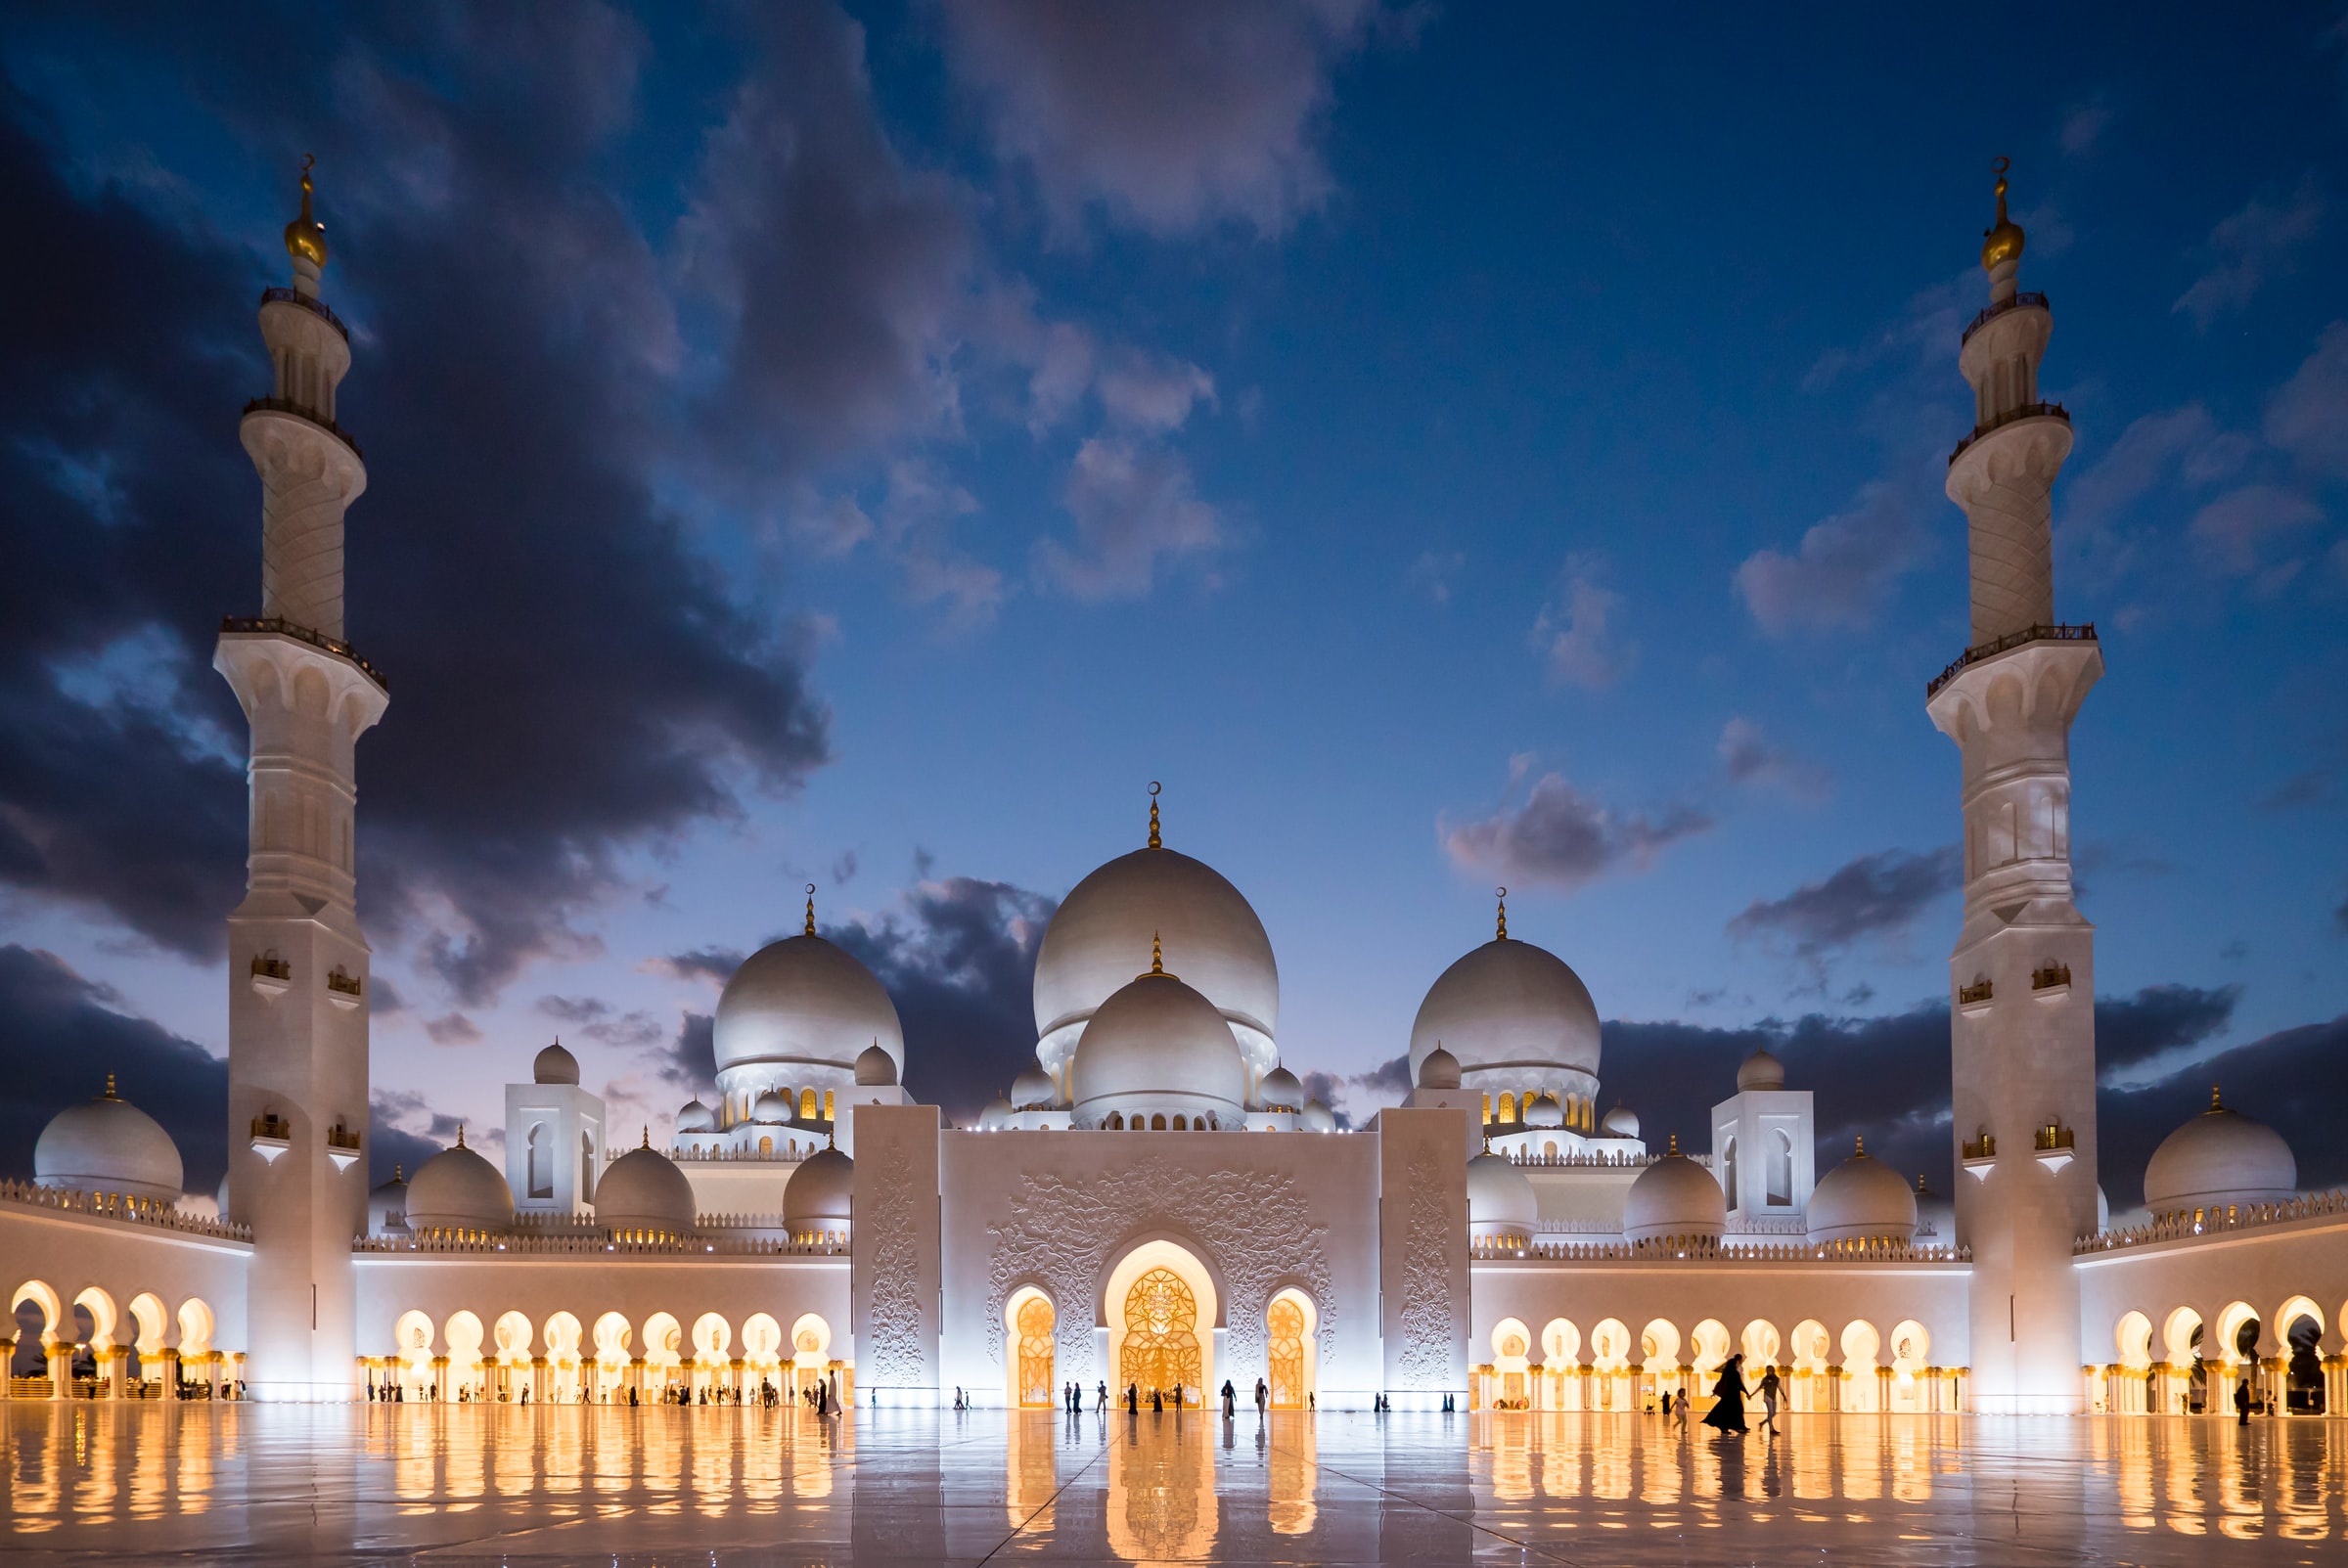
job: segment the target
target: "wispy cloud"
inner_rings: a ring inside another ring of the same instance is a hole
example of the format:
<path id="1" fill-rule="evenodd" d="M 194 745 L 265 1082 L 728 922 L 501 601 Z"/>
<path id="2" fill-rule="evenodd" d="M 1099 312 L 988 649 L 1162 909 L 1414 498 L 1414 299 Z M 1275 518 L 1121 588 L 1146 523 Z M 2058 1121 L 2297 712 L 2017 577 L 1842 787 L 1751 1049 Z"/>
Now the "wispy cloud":
<path id="1" fill-rule="evenodd" d="M 1616 810 L 1577 790 L 1556 772 L 1537 780 L 1520 805 L 1465 823 L 1438 822 L 1438 836 L 1454 865 L 1523 886 L 1570 890 L 1618 869 L 1642 869 L 1665 846 L 1710 828 L 1712 819 L 1693 806 L 1673 804 L 1652 812 Z"/>
<path id="2" fill-rule="evenodd" d="M 2311 173 L 2281 202 L 2257 197 L 2216 225 L 2205 246 L 2212 264 L 2177 299 L 2172 310 L 2191 316 L 2204 332 L 2219 317 L 2245 306 L 2268 281 L 2295 270 L 2303 245 L 2316 233 L 2325 215 L 2326 201 L 2319 180 Z"/>
<path id="3" fill-rule="evenodd" d="M 1718 755 L 1731 782 L 1742 785 L 1776 787 L 1796 798 L 1809 801 L 1821 800 L 1831 790 L 1831 774 L 1826 767 L 1770 740 L 1760 725 L 1739 715 L 1727 721 L 1717 744 Z"/>
<path id="4" fill-rule="evenodd" d="M 1857 629 L 1873 625 L 1891 602 L 1901 577 L 1919 561 L 1926 541 L 1908 501 L 1896 487 L 1880 481 L 1865 486 L 1850 509 L 1811 526 L 1791 554 L 1767 547 L 1744 560 L 1735 574 L 1735 587 L 1761 630 L 1772 636 Z"/>
<path id="5" fill-rule="evenodd" d="M 1577 555 L 1566 561 L 1554 595 L 1539 612 L 1531 634 L 1534 648 L 1542 654 L 1550 683 L 1593 690 L 1611 685 L 1626 669 L 1636 650 L 1621 642 L 1617 623 L 1624 601 L 1621 595 L 1602 585 L 1603 563 L 1592 556 Z"/>

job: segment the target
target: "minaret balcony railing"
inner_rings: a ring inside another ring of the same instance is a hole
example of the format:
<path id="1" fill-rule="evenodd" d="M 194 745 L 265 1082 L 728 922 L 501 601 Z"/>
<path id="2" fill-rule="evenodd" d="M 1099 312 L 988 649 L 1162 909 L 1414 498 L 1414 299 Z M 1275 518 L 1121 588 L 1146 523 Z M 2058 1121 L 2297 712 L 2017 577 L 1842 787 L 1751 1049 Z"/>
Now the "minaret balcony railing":
<path id="1" fill-rule="evenodd" d="M 1990 1003 L 1994 996 L 1994 982 L 1984 977 L 1970 985 L 1961 985 L 1958 990 L 1957 999 L 1961 1008 L 1971 1008 Z"/>
<path id="2" fill-rule="evenodd" d="M 220 629 L 223 634 L 272 634 L 286 636 L 311 645 L 348 660 L 384 691 L 388 690 L 387 678 L 347 642 L 327 636 L 280 617 L 248 618 L 223 616 Z"/>
<path id="3" fill-rule="evenodd" d="M 2057 1122 L 2051 1122 L 2037 1129 L 2035 1136 L 2035 1158 L 2051 1171 L 2058 1171 L 2070 1163 L 2074 1155 L 2074 1135 L 2072 1129 Z"/>
<path id="4" fill-rule="evenodd" d="M 275 1159 L 291 1148 L 293 1130 L 291 1123 L 271 1110 L 251 1119 L 249 1147 L 267 1163 L 274 1163 Z"/>
<path id="5" fill-rule="evenodd" d="M 2031 983 L 2034 995 L 2051 997 L 2068 992 L 2072 981 L 2071 971 L 2067 963 L 2052 963 L 2032 970 Z"/>
<path id="6" fill-rule="evenodd" d="M 325 1140 L 328 1155 L 339 1171 L 346 1171 L 359 1158 L 361 1149 L 361 1134 L 339 1123 L 326 1131 Z"/>
<path id="7" fill-rule="evenodd" d="M 321 318 L 347 341 L 349 336 L 349 330 L 322 300 L 289 287 L 269 287 L 262 291 L 261 304 L 288 303 L 304 309 Z"/>
<path id="8" fill-rule="evenodd" d="M 362 983 L 360 978 L 350 975 L 339 965 L 325 977 L 329 1002 L 346 1010 L 353 1009 L 359 1006 L 362 998 Z"/>
<path id="9" fill-rule="evenodd" d="M 2025 419 L 2040 417 L 2054 418 L 2068 424 L 2067 410 L 2060 403 L 2037 402 L 2012 408 L 1976 426 L 1975 430 L 1958 443 L 1949 461 L 1952 467 L 1972 444 L 1993 431 Z"/>
<path id="10" fill-rule="evenodd" d="M 355 439 L 333 420 L 321 418 L 313 409 L 291 399 L 269 396 L 249 400 L 242 412 L 248 416 L 256 411 L 266 411 L 287 414 L 305 420 L 332 434 L 363 461 L 363 453 Z"/>
<path id="11" fill-rule="evenodd" d="M 1927 699 L 1968 666 L 2034 642 L 2047 641 L 2099 641 L 2095 622 L 2076 624 L 2038 624 L 1968 649 L 1927 684 Z"/>
<path id="12" fill-rule="evenodd" d="M 1964 1141 L 1962 1145 L 1961 1166 L 1978 1180 L 1984 1180 L 1996 1163 L 1997 1145 L 1995 1138 L 1984 1130 L 1976 1139 Z"/>
<path id="13" fill-rule="evenodd" d="M 2017 308 L 2049 308 L 2047 294 L 2037 291 L 2020 291 L 2008 300 L 1990 305 L 1981 310 L 1964 330 L 1961 338 L 1961 348 L 1979 329 L 1998 316 Z"/>

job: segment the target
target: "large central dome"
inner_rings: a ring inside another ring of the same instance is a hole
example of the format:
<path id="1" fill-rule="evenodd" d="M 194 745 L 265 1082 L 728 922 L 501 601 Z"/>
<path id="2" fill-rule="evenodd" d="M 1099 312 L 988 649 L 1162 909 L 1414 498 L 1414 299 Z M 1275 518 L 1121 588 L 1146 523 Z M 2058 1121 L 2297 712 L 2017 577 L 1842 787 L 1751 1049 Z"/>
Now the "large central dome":
<path id="1" fill-rule="evenodd" d="M 753 1063 L 835 1068 L 849 1083 L 859 1056 L 877 1043 L 895 1061 L 901 1082 L 905 1057 L 901 1024 L 892 1001 L 879 981 L 855 956 L 812 932 L 769 944 L 745 960 L 724 987 L 713 1021 L 715 1066 L 722 1070 Z"/>
<path id="2" fill-rule="evenodd" d="M 1486 1082 L 1494 1090 L 1518 1086 L 1551 1088 L 1559 1075 L 1587 1075 L 1588 1086 L 1569 1076 L 1565 1086 L 1577 1093 L 1594 1093 L 1601 1055 L 1600 1019 L 1588 988 L 1565 963 L 1537 945 L 1502 936 L 1471 951 L 1453 963 L 1428 990 L 1414 1023 L 1410 1048 L 1412 1080 L 1438 1043 L 1456 1057 L 1469 1089 Z"/>
<path id="3" fill-rule="evenodd" d="M 1040 945 L 1034 984 L 1039 1059 L 1047 1071 L 1061 1076 L 1087 1019 L 1148 964 L 1154 937 L 1178 965 L 1184 982 L 1206 998 L 1231 1027 L 1242 1056 L 1259 1075 L 1275 1066 L 1279 983 L 1274 954 L 1261 921 L 1239 889 L 1209 866 L 1173 850 L 1150 846 L 1108 862 L 1078 882 L 1055 915 Z"/>

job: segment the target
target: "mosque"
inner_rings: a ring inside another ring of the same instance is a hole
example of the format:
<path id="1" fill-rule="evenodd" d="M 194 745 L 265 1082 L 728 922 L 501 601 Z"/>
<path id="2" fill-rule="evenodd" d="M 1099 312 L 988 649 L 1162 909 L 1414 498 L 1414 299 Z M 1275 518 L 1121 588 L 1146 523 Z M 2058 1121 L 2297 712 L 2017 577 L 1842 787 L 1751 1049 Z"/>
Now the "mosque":
<path id="1" fill-rule="evenodd" d="M 304 173 L 301 213 L 285 231 L 293 277 L 258 305 L 276 382 L 240 425 L 262 487 L 262 613 L 222 622 L 215 660 L 250 723 L 248 893 L 228 918 L 229 1171 L 218 1195 L 184 1192 L 181 1154 L 125 1083 L 59 1112 L 38 1141 L 33 1183 L 0 1185 L 0 1279 L 14 1288 L 9 1398 L 603 1401 L 825 1389 L 855 1405 L 1052 1406 L 1065 1382 L 1206 1398 L 1227 1379 L 1285 1408 L 1628 1411 L 1709 1383 L 1730 1353 L 1781 1370 L 1796 1411 L 2145 1413 L 2229 1408 L 2235 1388 L 2290 1415 L 2348 1405 L 2348 1198 L 2304 1192 L 2280 1136 L 2217 1100 L 2167 1138 L 2145 1174 L 2146 1213 L 2116 1227 L 2098 1186 L 2093 929 L 2072 902 L 2068 728 L 2103 667 L 2095 629 L 2054 617 L 2049 495 L 2072 442 L 2068 415 L 2037 389 L 2052 306 L 2017 285 L 2024 234 L 2007 215 L 2003 163 L 1982 258 L 1990 296 L 1959 347 L 1977 421 L 1951 456 L 1946 490 L 1969 520 L 1972 645 L 1926 686 L 1926 713 L 1960 749 L 1965 901 L 1949 966 L 1955 1193 L 1934 1196 L 1860 1148 L 1818 1148 L 1809 1096 L 1767 1052 L 1745 1060 L 1687 1148 L 1603 1099 L 1600 1010 L 1574 968 L 1506 927 L 1433 978 L 1410 1030 L 1408 1098 L 1348 1129 L 1281 1062 L 1279 971 L 1270 935 L 1232 879 L 1166 843 L 1153 790 L 1147 841 L 1084 877 L 1050 922 L 1033 979 L 1037 1059 L 970 1126 L 906 1092 L 906 1042 L 888 991 L 815 922 L 748 957 L 725 987 L 715 1018 L 715 1102 L 683 1105 L 664 1146 L 628 1145 L 559 1043 L 507 1091 L 502 1168 L 464 1142 L 368 1191 L 370 950 L 357 915 L 353 852 L 356 742 L 387 710 L 387 678 L 344 640 L 343 526 L 368 471 L 336 408 L 349 336 L 319 291 L 328 252 Z"/>

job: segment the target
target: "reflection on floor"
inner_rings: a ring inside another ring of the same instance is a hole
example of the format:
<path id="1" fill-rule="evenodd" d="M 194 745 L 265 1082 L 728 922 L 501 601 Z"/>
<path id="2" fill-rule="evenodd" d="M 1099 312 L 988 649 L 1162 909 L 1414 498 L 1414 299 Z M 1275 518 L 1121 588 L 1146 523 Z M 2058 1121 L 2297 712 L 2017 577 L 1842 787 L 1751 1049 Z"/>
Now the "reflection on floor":
<path id="1" fill-rule="evenodd" d="M 1184 1416 L 867 1411 L 824 1421 L 801 1410 L 459 1406 L 290 1407 L 0 1402 L 11 1556 L 94 1552 L 120 1563 L 234 1552 L 243 1560 L 307 1561 L 366 1554 L 438 1561 L 674 1561 L 681 1551 L 714 1563 L 967 1562 L 1024 1553 L 1058 1561 L 1465 1562 L 1471 1554 L 1590 1564 L 1835 1557 L 1883 1563 L 2060 1562 L 2202 1563 L 2224 1536 L 2228 1562 L 2321 1560 L 2348 1539 L 2348 1420 L 2164 1417 L 2013 1420 L 1918 1415 L 1784 1417 L 1783 1437 L 1726 1440 L 1642 1415 L 1558 1414 Z"/>

